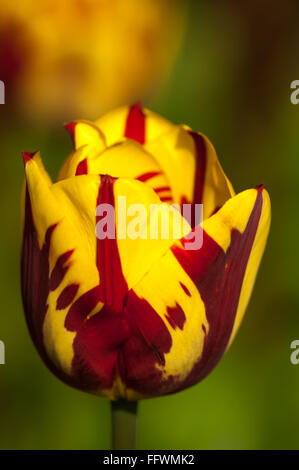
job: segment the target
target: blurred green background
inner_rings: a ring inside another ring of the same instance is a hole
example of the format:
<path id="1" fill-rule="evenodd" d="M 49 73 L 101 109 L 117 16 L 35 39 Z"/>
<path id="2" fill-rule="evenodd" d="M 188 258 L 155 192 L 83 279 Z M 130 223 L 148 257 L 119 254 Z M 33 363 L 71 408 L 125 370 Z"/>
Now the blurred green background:
<path id="1" fill-rule="evenodd" d="M 299 5 L 297 1 L 200 1 L 190 2 L 185 37 L 174 67 L 166 84 L 142 100 L 146 106 L 177 123 L 185 123 L 207 135 L 214 145 L 223 166 L 238 192 L 264 182 L 272 200 L 273 218 L 269 240 L 250 304 L 238 335 L 230 350 L 215 369 L 202 383 L 176 395 L 142 401 L 139 406 L 137 449 L 299 449 L 299 367 L 290 363 L 290 341 L 299 338 L 299 297 L 298 280 L 299 252 L 297 243 L 299 190 L 299 137 L 298 133 L 299 107 L 290 103 L 290 82 L 299 78 L 298 44 L 299 34 L 298 21 Z M 0 321 L 0 338 L 6 346 L 6 364 L 0 366 L 0 449 L 110 449 L 110 418 L 108 401 L 69 388 L 53 376 L 42 363 L 33 347 L 25 323 L 21 302 L 19 280 L 20 234 L 20 194 L 23 177 L 23 166 L 19 152 L 41 150 L 47 170 L 54 176 L 72 146 L 59 118 L 46 125 L 16 112 L 8 103 L 0 108 L 0 179 L 1 241 L 0 289 L 1 306 Z"/>

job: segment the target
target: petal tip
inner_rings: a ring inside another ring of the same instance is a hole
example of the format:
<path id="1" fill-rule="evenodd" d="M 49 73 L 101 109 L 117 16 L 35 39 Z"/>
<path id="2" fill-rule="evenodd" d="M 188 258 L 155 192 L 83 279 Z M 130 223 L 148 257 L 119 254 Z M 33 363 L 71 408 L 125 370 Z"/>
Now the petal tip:
<path id="1" fill-rule="evenodd" d="M 132 113 L 135 117 L 140 115 L 143 116 L 144 116 L 143 108 L 142 106 L 142 102 L 140 100 L 131 104 L 131 106 L 129 106 L 129 111 L 131 115 Z"/>
<path id="2" fill-rule="evenodd" d="M 133 101 L 130 107 L 133 108 L 141 110 L 142 108 L 142 104 L 141 100 L 138 100 L 134 102 Z"/>
<path id="3" fill-rule="evenodd" d="M 265 184 L 263 183 L 261 184 L 256 186 L 255 188 L 259 193 L 263 191 L 265 188 Z"/>
<path id="4" fill-rule="evenodd" d="M 22 157 L 24 162 L 25 167 L 26 165 L 28 162 L 28 161 L 32 160 L 34 156 L 37 152 L 27 152 L 23 151 L 22 153 Z"/>
<path id="5" fill-rule="evenodd" d="M 68 131 L 74 143 L 75 134 L 75 130 L 76 122 L 73 121 L 65 124 L 64 123 L 64 128 Z"/>

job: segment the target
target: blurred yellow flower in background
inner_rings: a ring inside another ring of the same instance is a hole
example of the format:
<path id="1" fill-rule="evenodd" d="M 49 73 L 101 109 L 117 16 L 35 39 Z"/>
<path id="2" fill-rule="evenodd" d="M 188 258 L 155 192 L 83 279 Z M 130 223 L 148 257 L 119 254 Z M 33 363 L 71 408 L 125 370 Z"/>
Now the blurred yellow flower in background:
<path id="1" fill-rule="evenodd" d="M 55 0 L 6 2 L 0 0 L 0 79 L 4 81 L 6 88 L 6 103 L 30 116 L 65 119 L 72 118 L 74 113 L 90 118 L 122 104 L 143 98 L 163 84 L 175 59 L 183 34 L 186 12 L 186 2 L 172 0 Z"/>

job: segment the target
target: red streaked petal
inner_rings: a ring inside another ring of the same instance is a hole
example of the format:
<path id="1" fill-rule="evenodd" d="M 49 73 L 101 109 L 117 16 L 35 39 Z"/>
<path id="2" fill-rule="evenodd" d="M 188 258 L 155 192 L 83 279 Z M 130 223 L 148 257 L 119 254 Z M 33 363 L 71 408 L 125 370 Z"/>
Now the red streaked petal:
<path id="1" fill-rule="evenodd" d="M 172 246 L 172 252 L 196 285 L 205 304 L 206 314 L 209 325 L 209 330 L 206 337 L 202 356 L 194 366 L 190 374 L 180 388 L 185 388 L 203 379 L 216 365 L 224 353 L 228 344 L 234 323 L 244 276 L 261 215 L 263 201 L 262 192 L 258 190 L 256 200 L 245 230 L 242 234 L 236 229 L 232 229 L 230 244 L 226 252 L 204 231 L 203 236 L 203 245 L 197 252 L 184 250 L 178 246 Z"/>
<path id="2" fill-rule="evenodd" d="M 66 308 L 71 304 L 75 297 L 77 293 L 79 286 L 80 285 L 75 283 L 69 285 L 63 289 L 63 290 L 60 294 L 57 300 L 56 307 L 57 310 L 62 310 Z"/>
<path id="3" fill-rule="evenodd" d="M 66 317 L 65 322 L 65 327 L 70 331 L 78 331 L 84 323 L 88 316 L 97 305 L 100 301 L 100 288 L 101 287 L 97 286 L 82 295 L 74 302 L 69 311 Z"/>
<path id="4" fill-rule="evenodd" d="M 167 312 L 166 317 L 173 329 L 179 328 L 179 329 L 183 330 L 184 324 L 186 320 L 186 317 L 184 312 L 181 307 L 177 302 L 175 306 L 176 307 L 167 307 Z"/>
<path id="5" fill-rule="evenodd" d="M 38 236 L 34 224 L 30 199 L 28 190 L 26 186 L 25 201 L 25 206 L 22 253 L 21 260 L 21 275 L 22 297 L 26 320 L 31 338 L 41 357 L 44 362 L 51 371 L 62 380 L 67 383 L 72 384 L 72 379 L 51 361 L 46 351 L 43 339 L 43 327 L 45 318 L 48 308 L 47 301 L 50 289 L 50 278 L 49 255 L 52 236 L 57 224 L 50 226 L 46 232 L 44 242 L 42 248 L 39 247 Z"/>
<path id="6" fill-rule="evenodd" d="M 50 281 L 50 289 L 51 291 L 56 290 L 62 281 L 68 269 L 68 265 L 66 264 L 69 259 L 74 251 L 75 250 L 68 250 L 70 251 L 64 253 L 58 258 L 54 267 L 51 274 Z"/>

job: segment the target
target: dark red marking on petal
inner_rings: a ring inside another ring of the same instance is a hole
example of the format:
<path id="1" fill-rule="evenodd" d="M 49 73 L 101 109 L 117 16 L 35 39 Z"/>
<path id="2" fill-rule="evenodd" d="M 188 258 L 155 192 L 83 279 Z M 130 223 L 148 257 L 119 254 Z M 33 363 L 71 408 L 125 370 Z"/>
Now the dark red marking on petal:
<path id="1" fill-rule="evenodd" d="M 87 158 L 86 158 L 80 162 L 77 166 L 76 171 L 76 175 L 84 175 L 88 174 L 88 167 Z"/>
<path id="2" fill-rule="evenodd" d="M 75 132 L 76 122 L 69 122 L 64 125 L 64 127 L 69 133 L 72 139 L 74 145 L 75 143 Z"/>
<path id="3" fill-rule="evenodd" d="M 51 291 L 55 290 L 59 286 L 63 279 L 69 267 L 69 264 L 66 264 L 69 259 L 74 251 L 75 250 L 68 250 L 70 251 L 66 252 L 59 256 L 53 269 L 51 274 L 50 281 L 50 289 Z"/>
<path id="4" fill-rule="evenodd" d="M 133 290 L 130 290 L 128 294 L 124 312 L 124 316 L 130 327 L 131 332 L 130 336 L 124 344 L 120 351 L 118 358 L 118 370 L 121 377 L 127 387 L 134 389 L 149 396 L 163 393 L 162 371 L 156 367 L 157 364 L 161 365 L 165 365 L 165 354 L 169 352 L 172 344 L 172 338 L 162 319 L 146 300 L 139 298 Z"/>
<path id="5" fill-rule="evenodd" d="M 204 324 L 202 324 L 202 329 L 205 334 L 206 334 L 206 328 Z"/>
<path id="6" fill-rule="evenodd" d="M 76 336 L 73 344 L 75 355 L 72 364 L 72 370 L 75 378 L 80 387 L 85 390 L 96 390 L 100 388 L 110 388 L 113 384 L 116 372 L 117 358 L 122 347 L 129 337 L 130 331 L 128 324 L 124 321 L 123 314 L 115 311 L 111 310 L 109 306 L 104 306 L 98 313 L 90 318 L 82 324 Z"/>
<path id="7" fill-rule="evenodd" d="M 32 159 L 36 153 L 37 152 L 22 152 L 22 156 L 24 163 L 25 166 L 26 164 L 26 163 Z"/>
<path id="8" fill-rule="evenodd" d="M 102 240 L 97 239 L 97 266 L 100 277 L 100 298 L 103 303 L 107 304 L 113 309 L 120 311 L 122 310 L 124 299 L 128 291 L 128 286 L 123 274 L 117 242 L 117 238 L 112 239 L 107 237 Z M 97 206 L 104 204 L 109 204 L 115 208 L 115 203 L 113 187 L 116 179 L 106 175 L 101 175 L 101 182 L 97 202 Z M 95 221 L 98 222 L 99 218 L 98 216 Z M 113 221 L 114 225 L 116 223 L 114 219 Z"/>
<path id="9" fill-rule="evenodd" d="M 264 183 L 261 184 L 257 186 L 256 186 L 255 190 L 256 188 L 258 192 L 262 192 L 265 187 Z"/>
<path id="10" fill-rule="evenodd" d="M 173 199 L 171 195 L 171 188 L 168 186 L 165 186 L 161 187 L 153 188 L 156 194 L 158 194 L 162 202 L 171 202 Z M 164 193 L 163 197 L 159 195 L 162 193 Z"/>
<path id="11" fill-rule="evenodd" d="M 162 373 L 155 365 L 165 365 L 165 354 L 170 351 L 172 340 L 171 336 L 164 323 L 157 313 L 145 299 L 140 299 L 131 289 L 127 295 L 125 305 L 122 311 L 117 311 L 105 304 L 98 313 L 88 318 L 88 313 L 96 306 L 99 296 L 98 288 L 94 288 L 76 301 L 71 307 L 67 317 L 65 326 L 72 331 L 78 331 L 73 343 L 74 355 L 72 366 L 72 372 L 78 387 L 85 390 L 94 390 L 112 387 L 117 371 L 125 385 L 149 396 L 164 393 Z M 172 380 L 171 378 L 165 382 L 167 391 Z"/>
<path id="12" fill-rule="evenodd" d="M 170 351 L 171 345 L 172 344 L 171 337 L 161 318 L 146 300 L 138 297 L 136 293 L 132 290 L 130 290 L 127 297 L 125 308 L 125 313 L 132 328 L 135 328 L 137 332 L 141 333 L 142 338 L 149 347 L 159 352 L 159 356 L 163 365 L 165 361 L 163 355 Z"/>
<path id="13" fill-rule="evenodd" d="M 128 138 L 132 139 L 138 142 L 143 145 L 145 142 L 145 124 L 146 118 L 142 110 L 140 103 L 137 103 L 130 107 L 128 115 L 126 120 L 124 136 Z"/>
<path id="14" fill-rule="evenodd" d="M 191 294 L 187 287 L 181 282 L 180 283 L 180 284 L 182 288 L 186 294 L 186 295 L 190 297 L 191 295 Z"/>
<path id="15" fill-rule="evenodd" d="M 163 196 L 161 197 L 160 198 L 161 202 L 168 202 L 172 201 L 172 197 L 167 196 Z"/>
<path id="16" fill-rule="evenodd" d="M 150 180 L 152 178 L 161 174 L 161 172 L 149 172 L 145 173 L 136 178 L 138 180 L 142 182 L 146 182 Z"/>
<path id="17" fill-rule="evenodd" d="M 70 331 L 77 331 L 81 327 L 88 316 L 97 305 L 100 301 L 100 286 L 95 286 L 94 288 L 86 292 L 82 295 L 74 302 L 69 311 L 66 317 L 65 322 L 65 327 Z"/>
<path id="18" fill-rule="evenodd" d="M 261 214 L 263 202 L 262 192 L 258 191 L 257 198 L 243 234 L 233 228 L 231 235 L 231 241 L 226 253 L 205 231 L 202 248 L 197 252 L 184 250 L 175 244 L 172 248 L 174 255 L 197 286 L 205 306 L 209 330 L 206 336 L 202 355 L 185 381 L 178 389 L 183 389 L 200 381 L 214 368 L 226 350 L 234 323 L 243 281 L 248 261 L 256 234 Z"/>
<path id="19" fill-rule="evenodd" d="M 175 307 L 167 307 L 167 313 L 166 317 L 173 329 L 180 328 L 182 331 L 186 320 L 186 317 L 183 310 L 180 305 L 176 303 Z"/>
<path id="20" fill-rule="evenodd" d="M 68 307 L 73 301 L 77 293 L 79 286 L 79 284 L 73 284 L 66 286 L 60 294 L 57 300 L 56 307 L 57 310 L 62 310 Z"/>
<path id="21" fill-rule="evenodd" d="M 169 186 L 165 186 L 163 187 L 153 188 L 156 193 L 158 194 L 165 191 L 169 191 L 170 193 L 171 189 Z"/>

